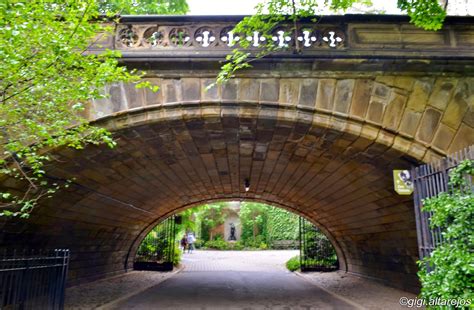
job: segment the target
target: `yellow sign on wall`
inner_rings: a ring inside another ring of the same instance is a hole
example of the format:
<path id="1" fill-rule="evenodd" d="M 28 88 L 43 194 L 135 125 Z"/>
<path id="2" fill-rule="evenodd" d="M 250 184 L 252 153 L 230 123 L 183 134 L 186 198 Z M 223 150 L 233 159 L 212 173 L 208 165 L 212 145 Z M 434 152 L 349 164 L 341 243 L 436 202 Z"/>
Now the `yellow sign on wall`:
<path id="1" fill-rule="evenodd" d="M 400 195 L 411 195 L 413 192 L 413 182 L 411 176 L 411 172 L 408 170 L 394 170 L 393 173 L 394 186 L 394 190 Z"/>

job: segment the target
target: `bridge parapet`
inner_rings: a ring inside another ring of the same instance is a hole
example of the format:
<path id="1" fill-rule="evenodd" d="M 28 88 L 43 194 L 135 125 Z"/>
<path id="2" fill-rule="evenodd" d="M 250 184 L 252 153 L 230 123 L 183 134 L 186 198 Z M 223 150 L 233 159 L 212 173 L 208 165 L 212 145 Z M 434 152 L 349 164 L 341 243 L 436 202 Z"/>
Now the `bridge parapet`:
<path id="1" fill-rule="evenodd" d="M 228 51 L 238 46 L 242 40 L 248 41 L 254 50 L 266 44 L 267 38 L 258 31 L 254 31 L 252 35 L 246 36 L 232 32 L 236 23 L 178 23 L 164 23 L 123 23 L 118 26 L 114 39 L 117 48 L 121 50 L 148 49 L 160 51 L 164 49 L 189 50 L 215 49 Z M 296 37 L 302 48 L 308 50 L 334 48 L 344 48 L 344 29 L 337 25 L 302 23 Z M 283 25 L 274 29 L 270 39 L 276 47 L 286 48 L 295 44 L 290 25 Z"/>
<path id="2" fill-rule="evenodd" d="M 281 47 L 281 51 L 272 53 L 272 58 L 320 58 L 395 59 L 405 59 L 429 61 L 442 60 L 468 60 L 472 62 L 474 58 L 474 17 L 452 17 L 447 19 L 444 28 L 436 32 L 425 31 L 410 24 L 405 16 L 375 15 L 344 15 L 318 18 L 318 22 L 302 21 L 296 36 L 288 33 L 292 26 L 283 24 L 275 28 L 271 36 L 266 38 L 258 31 L 249 36 L 233 33 L 232 29 L 242 16 L 231 17 L 227 16 L 125 16 L 121 18 L 112 36 L 102 39 L 90 49 L 96 51 L 105 48 L 120 50 L 123 54 L 124 61 L 138 58 L 150 60 L 163 58 L 170 59 L 221 59 L 243 40 L 251 42 L 250 51 L 258 50 L 268 40 L 272 40 L 275 45 Z M 296 39 L 302 51 L 295 55 L 293 47 Z"/>

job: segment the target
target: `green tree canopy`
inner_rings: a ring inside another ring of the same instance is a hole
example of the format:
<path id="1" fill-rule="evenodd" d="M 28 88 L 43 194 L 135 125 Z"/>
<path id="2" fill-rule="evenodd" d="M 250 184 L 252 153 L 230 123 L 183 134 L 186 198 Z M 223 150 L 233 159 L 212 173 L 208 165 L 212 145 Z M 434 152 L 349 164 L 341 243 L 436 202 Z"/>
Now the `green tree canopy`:
<path id="1" fill-rule="evenodd" d="M 136 82 L 138 87 L 148 87 L 157 90 L 148 83 L 138 82 L 141 76 L 118 65 L 119 52 L 106 51 L 98 56 L 87 53 L 89 45 L 99 39 L 99 34 L 113 30 L 102 25 L 97 21 L 101 14 L 185 14 L 188 9 L 186 0 L 5 0 L 0 3 L 0 179 L 11 177 L 18 179 L 20 184 L 10 183 L 12 188 L 0 191 L 0 216 L 18 216 L 27 217 L 41 198 L 51 195 L 62 186 L 68 186 L 67 180 L 52 179 L 45 172 L 45 163 L 54 158 L 44 151 L 64 147 L 83 148 L 87 143 L 98 144 L 105 143 L 112 148 L 115 144 L 109 132 L 102 128 L 91 126 L 82 115 L 87 102 L 104 97 L 101 91 L 105 85 L 116 82 Z"/>
<path id="2" fill-rule="evenodd" d="M 118 65 L 119 53 L 107 51 L 99 55 L 87 54 L 88 46 L 98 39 L 98 34 L 109 30 L 96 21 L 100 13 L 100 0 L 7 0 L 0 3 L 0 179 L 11 177 L 18 179 L 19 183 L 9 182 L 10 188 L 0 192 L 0 216 L 18 216 L 27 217 L 39 199 L 50 195 L 61 186 L 67 186 L 66 181 L 49 178 L 45 172 L 45 163 L 53 158 L 44 151 L 64 147 L 83 148 L 87 143 L 97 144 L 106 143 L 113 148 L 114 144 L 110 134 L 104 129 L 92 126 L 83 117 L 83 111 L 87 102 L 104 96 L 101 91 L 105 85 L 115 82 L 135 82 L 140 86 L 151 86 L 145 83 L 138 83 L 140 76 Z"/>
<path id="3" fill-rule="evenodd" d="M 98 0 L 99 10 L 102 14 L 128 14 L 132 15 L 149 14 L 172 15 L 180 15 L 188 13 L 189 8 L 186 0 Z"/>

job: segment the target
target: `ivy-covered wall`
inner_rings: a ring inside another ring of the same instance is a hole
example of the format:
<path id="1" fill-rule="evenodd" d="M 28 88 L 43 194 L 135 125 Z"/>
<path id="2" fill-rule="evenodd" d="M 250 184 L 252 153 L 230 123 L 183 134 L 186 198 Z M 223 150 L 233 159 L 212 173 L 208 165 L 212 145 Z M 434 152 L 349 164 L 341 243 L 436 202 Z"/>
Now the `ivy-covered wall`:
<path id="1" fill-rule="evenodd" d="M 293 247 L 297 246 L 298 234 L 298 216 L 285 210 L 260 203 L 250 202 L 241 202 L 238 214 L 240 218 L 241 231 L 240 240 L 236 244 L 232 244 L 231 248 L 236 249 L 246 248 L 251 249 L 259 248 L 262 249 L 270 248 Z M 216 228 L 223 225 L 230 204 L 234 204 L 238 202 L 229 203 L 224 202 L 218 203 L 208 204 L 191 209 L 185 211 L 181 214 L 183 218 L 182 232 L 187 231 L 194 231 L 198 237 L 198 241 L 197 245 L 222 248 L 228 248 L 229 244 L 224 239 L 222 234 L 215 233 Z M 282 247 L 282 242 L 278 243 L 278 241 L 287 241 Z"/>
<path id="2" fill-rule="evenodd" d="M 299 231 L 298 228 L 299 223 L 298 221 L 299 219 L 297 215 L 289 212 L 285 210 L 273 207 L 269 207 L 267 227 L 268 231 L 268 239 L 266 239 L 270 241 L 279 240 L 297 240 Z"/>

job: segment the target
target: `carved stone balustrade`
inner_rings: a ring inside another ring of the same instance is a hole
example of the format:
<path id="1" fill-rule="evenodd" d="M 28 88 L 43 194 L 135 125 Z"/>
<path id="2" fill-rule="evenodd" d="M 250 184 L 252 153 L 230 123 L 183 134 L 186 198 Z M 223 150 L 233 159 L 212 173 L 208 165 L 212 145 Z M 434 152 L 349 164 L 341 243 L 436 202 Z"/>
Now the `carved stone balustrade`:
<path id="1" fill-rule="evenodd" d="M 229 50 L 239 46 L 239 43 L 243 40 L 249 41 L 251 48 L 257 49 L 267 43 L 267 38 L 258 31 L 249 36 L 233 33 L 234 24 L 191 24 L 177 25 L 155 24 L 148 23 L 142 24 L 134 24 L 127 23 L 118 25 L 115 37 L 115 43 L 117 48 L 121 50 L 148 49 L 152 50 L 157 49 L 193 49 L 213 49 L 215 48 Z M 343 48 L 345 35 L 344 30 L 332 25 L 314 25 L 306 23 L 301 25 L 296 37 L 289 26 L 276 28 L 272 33 L 270 38 L 275 45 L 283 49 L 295 46 L 295 38 L 298 42 L 300 47 L 307 49 Z"/>
<path id="2" fill-rule="evenodd" d="M 112 36 L 103 36 L 91 47 L 90 52 L 97 52 L 105 48 L 121 51 L 123 62 L 133 66 L 162 69 L 162 63 L 169 67 L 172 62 L 183 64 L 190 61 L 199 61 L 201 65 L 214 63 L 211 69 L 217 69 L 216 60 L 220 61 L 244 40 L 250 43 L 249 51 L 254 55 L 265 45 L 269 43 L 279 48 L 265 59 L 282 63 L 291 58 L 314 68 L 344 70 L 383 70 L 388 65 L 399 71 L 434 71 L 438 72 L 453 71 L 466 73 L 473 72 L 472 61 L 474 57 L 474 17 L 448 17 L 443 28 L 438 32 L 425 31 L 410 24 L 407 17 L 386 15 L 345 15 L 321 17 L 315 22 L 308 20 L 299 22 L 296 35 L 291 29 L 291 25 L 282 24 L 275 28 L 270 36 L 263 36 L 259 30 L 248 36 L 232 32 L 234 26 L 244 17 L 240 16 L 122 16 Z M 340 66 L 333 66 L 337 59 Z"/>

